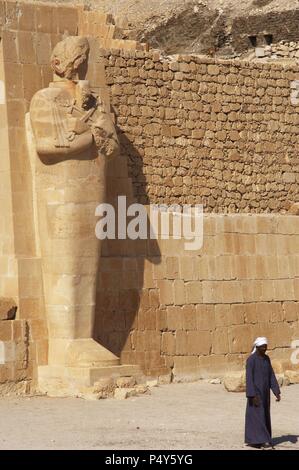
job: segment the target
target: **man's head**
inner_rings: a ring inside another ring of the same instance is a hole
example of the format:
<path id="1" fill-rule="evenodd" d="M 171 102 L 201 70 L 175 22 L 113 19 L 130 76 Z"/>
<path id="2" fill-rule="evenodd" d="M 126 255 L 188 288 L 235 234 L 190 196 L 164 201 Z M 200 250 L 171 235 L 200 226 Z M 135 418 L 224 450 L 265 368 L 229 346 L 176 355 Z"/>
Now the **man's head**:
<path id="1" fill-rule="evenodd" d="M 70 36 L 65 39 L 57 44 L 54 49 L 52 53 L 51 60 L 51 65 L 53 70 L 55 74 L 62 78 L 65 78 L 69 80 L 76 79 L 80 66 L 85 63 L 88 57 L 89 49 L 89 45 L 88 40 L 84 37 L 78 37 Z"/>
<path id="2" fill-rule="evenodd" d="M 261 356 L 265 355 L 265 354 L 267 350 L 267 344 L 262 344 L 264 345 L 258 346 L 256 348 L 260 355 L 263 355 Z"/>
<path id="3" fill-rule="evenodd" d="M 259 354 L 263 356 L 266 352 L 267 351 L 267 347 L 268 341 L 266 337 L 257 337 L 253 344 L 253 349 L 252 353 L 255 353 L 253 352 L 258 351 Z"/>

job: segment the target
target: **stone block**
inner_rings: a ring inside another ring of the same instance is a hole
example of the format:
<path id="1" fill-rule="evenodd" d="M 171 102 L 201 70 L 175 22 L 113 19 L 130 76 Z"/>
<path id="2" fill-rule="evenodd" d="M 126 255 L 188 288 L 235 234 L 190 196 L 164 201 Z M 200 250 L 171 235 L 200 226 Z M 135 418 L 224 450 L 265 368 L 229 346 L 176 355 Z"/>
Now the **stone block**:
<path id="1" fill-rule="evenodd" d="M 35 8 L 36 12 L 36 27 L 38 32 L 45 33 L 56 33 L 57 31 L 57 23 L 55 23 L 55 25 L 53 20 L 54 16 L 53 12 L 57 10 L 52 8 L 52 6 L 43 5 L 39 5 Z"/>
<path id="2" fill-rule="evenodd" d="M 30 4 L 21 4 L 19 5 L 18 18 L 19 18 L 18 25 L 20 30 L 23 31 L 35 31 L 36 27 L 36 8 L 34 5 Z"/>
<path id="3" fill-rule="evenodd" d="M 27 322 L 24 320 L 15 320 L 11 322 L 12 330 L 12 339 L 15 341 L 25 340 L 26 339 L 27 331 Z"/>
<path id="4" fill-rule="evenodd" d="M 34 36 L 32 32 L 26 31 L 19 31 L 18 34 L 18 43 L 19 59 L 22 64 L 32 64 L 36 63 L 36 57 L 34 43 Z"/>
<path id="5" fill-rule="evenodd" d="M 120 388 L 131 388 L 135 386 L 136 384 L 136 378 L 131 376 L 127 376 L 129 377 L 120 377 L 116 379 L 116 386 Z"/>
<path id="6" fill-rule="evenodd" d="M 212 353 L 215 354 L 227 354 L 229 351 L 228 331 L 228 327 L 219 327 L 214 330 L 212 336 Z"/>
<path id="7" fill-rule="evenodd" d="M 194 258 L 193 257 L 194 277 L 193 279 L 200 280 L 208 280 L 210 277 L 210 269 L 209 271 L 210 266 L 209 262 L 211 257 L 207 256 L 198 256 Z"/>
<path id="8" fill-rule="evenodd" d="M 197 323 L 196 318 L 197 320 L 196 307 L 193 305 L 184 305 L 182 308 L 183 325 L 183 329 L 186 330 L 196 330 L 197 328 Z"/>
<path id="9" fill-rule="evenodd" d="M 18 59 L 17 38 L 17 32 L 8 30 L 3 30 L 2 34 L 3 46 L 3 56 L 5 61 L 10 62 L 17 63 L 19 59 Z"/>
<path id="10" fill-rule="evenodd" d="M 170 305 L 174 303 L 174 301 L 173 282 L 168 280 L 157 280 L 157 286 L 159 290 L 160 300 L 161 304 L 164 305 Z"/>
<path id="11" fill-rule="evenodd" d="M 174 305 L 179 305 L 181 306 L 185 304 L 186 302 L 186 294 L 184 282 L 181 280 L 174 280 L 173 286 L 174 296 Z"/>
<path id="12" fill-rule="evenodd" d="M 79 11 L 75 8 L 69 7 L 63 7 L 59 6 L 57 9 L 53 9 L 53 25 L 58 25 L 58 32 L 63 34 L 67 33 L 72 36 L 77 34 L 78 20 Z"/>
<path id="13" fill-rule="evenodd" d="M 246 304 L 232 304 L 231 307 L 229 315 L 230 319 L 230 325 L 236 325 L 243 324 L 245 320 L 245 314 Z"/>
<path id="14" fill-rule="evenodd" d="M 286 370 L 284 374 L 285 374 L 285 376 L 289 381 L 290 384 L 299 384 L 299 371 L 290 370 Z"/>
<path id="15" fill-rule="evenodd" d="M 187 355 L 188 353 L 187 333 L 186 331 L 181 330 L 177 330 L 176 333 L 176 354 L 179 355 Z"/>
<path id="16" fill-rule="evenodd" d="M 299 303 L 297 302 L 284 302 L 283 305 L 283 313 L 284 311 L 283 319 L 288 322 L 291 322 L 299 320 Z M 281 318 L 280 321 L 282 320 Z"/>
<path id="17" fill-rule="evenodd" d="M 47 339 L 48 335 L 47 327 L 44 319 L 35 319 L 30 321 L 30 330 L 29 328 L 30 334 L 30 338 L 35 341 L 39 340 L 43 340 Z"/>
<path id="18" fill-rule="evenodd" d="M 185 283 L 186 295 L 187 303 L 197 304 L 202 303 L 203 299 L 203 296 L 202 283 L 198 281 L 192 281 Z"/>
<path id="19" fill-rule="evenodd" d="M 166 312 L 167 310 L 167 329 L 172 330 L 184 329 L 183 328 L 183 313 L 182 308 L 174 306 L 168 306 Z"/>
<path id="20" fill-rule="evenodd" d="M 187 355 L 206 355 L 210 354 L 211 350 L 212 343 L 211 336 L 210 332 L 206 331 L 187 331 Z"/>
<path id="21" fill-rule="evenodd" d="M 230 353 L 246 353 L 250 352 L 252 348 L 252 344 L 256 336 L 254 334 L 252 325 L 239 325 L 237 326 L 233 326 L 229 328 L 228 334 Z"/>
<path id="22" fill-rule="evenodd" d="M 38 365 L 47 365 L 48 363 L 48 342 L 47 338 L 43 340 L 36 341 L 36 361 Z"/>
<path id="23" fill-rule="evenodd" d="M 174 357 L 173 380 L 174 382 L 199 380 L 200 375 L 198 358 L 194 356 L 176 356 Z"/>
<path id="24" fill-rule="evenodd" d="M 229 372 L 231 373 L 225 375 L 223 379 L 223 383 L 226 390 L 230 392 L 245 392 L 246 388 L 246 383 L 245 374 L 244 370 L 239 372 Z"/>
<path id="25" fill-rule="evenodd" d="M 227 355 L 216 355 L 212 355 L 204 356 L 200 356 L 198 360 L 199 362 L 199 374 L 201 378 L 212 377 L 217 377 L 222 376 L 227 369 Z"/>
<path id="26" fill-rule="evenodd" d="M 231 305 L 227 304 L 218 304 L 216 305 L 215 306 L 215 325 L 218 329 L 218 327 L 230 326 L 231 324 Z"/>
<path id="27" fill-rule="evenodd" d="M 19 63 L 7 63 L 5 68 L 6 86 L 6 90 L 8 98 L 15 99 L 23 98 L 24 95 L 23 90 L 23 82 L 22 65 Z"/>
<path id="28" fill-rule="evenodd" d="M 180 278 L 185 281 L 189 281 L 197 279 L 196 278 L 196 274 L 194 269 L 194 265 L 192 261 L 189 256 L 180 256 L 179 258 L 179 262 Z"/>
<path id="29" fill-rule="evenodd" d="M 241 282 L 237 281 L 224 281 L 221 286 L 222 287 L 221 292 L 221 298 L 224 303 L 238 303 L 243 302 L 243 294 L 241 286 L 242 286 Z"/>
<path id="30" fill-rule="evenodd" d="M 173 333 L 169 332 L 163 332 L 162 335 L 161 350 L 162 354 L 171 355 L 175 355 L 176 343 L 176 339 Z"/>
<path id="31" fill-rule="evenodd" d="M 196 305 L 196 323 L 197 327 L 196 329 L 200 331 L 205 330 L 213 331 L 215 328 L 215 307 L 212 305 Z"/>
<path id="32" fill-rule="evenodd" d="M 283 311 L 283 307 L 281 303 L 279 302 L 272 302 L 271 304 L 270 302 L 271 314 L 271 318 L 270 316 L 271 322 L 275 322 L 274 323 L 283 321 L 283 316 L 284 312 Z"/>
<path id="33" fill-rule="evenodd" d="M 14 375 L 14 368 L 13 364 L 4 364 L 6 365 L 0 364 L 0 384 L 7 382 L 13 381 Z"/>
<path id="34" fill-rule="evenodd" d="M 130 389 L 124 388 L 116 388 L 114 392 L 114 398 L 118 400 L 123 400 L 129 398 L 130 394 Z"/>
<path id="35" fill-rule="evenodd" d="M 11 341 L 13 336 L 12 327 L 12 322 L 10 321 L 0 321 L 0 341 Z"/>
<path id="36" fill-rule="evenodd" d="M 166 275 L 167 279 L 178 279 L 179 275 L 179 258 L 177 257 L 166 257 Z"/>

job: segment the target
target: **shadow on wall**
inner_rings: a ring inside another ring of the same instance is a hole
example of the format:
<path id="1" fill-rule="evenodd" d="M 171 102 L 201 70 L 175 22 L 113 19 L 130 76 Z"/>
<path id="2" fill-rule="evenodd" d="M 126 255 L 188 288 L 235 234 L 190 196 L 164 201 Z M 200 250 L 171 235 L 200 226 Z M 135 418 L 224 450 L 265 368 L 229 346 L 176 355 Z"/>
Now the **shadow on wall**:
<path id="1" fill-rule="evenodd" d="M 135 200 L 140 204 L 149 205 L 150 201 L 148 194 L 147 181 L 143 170 L 144 162 L 143 156 L 139 152 L 125 134 L 118 128 L 118 134 L 120 142 L 122 154 L 126 156 L 128 172 L 132 180 L 131 186 Z"/>
<path id="2" fill-rule="evenodd" d="M 145 373 L 149 374 L 153 373 L 157 374 L 165 368 L 165 359 L 161 357 L 161 335 L 163 312 L 159 304 L 158 291 L 153 280 L 152 269 L 154 264 L 161 264 L 161 255 L 157 240 L 144 240 L 116 239 L 114 240 L 105 240 L 102 245 L 101 256 L 99 262 L 97 301 L 94 338 L 105 347 L 121 358 L 121 363 L 141 365 Z M 125 135 L 118 128 L 118 135 L 121 146 L 121 154 L 119 160 L 114 167 L 108 168 L 107 189 L 107 201 L 117 207 L 117 196 L 127 196 L 127 207 L 132 203 L 141 202 L 134 197 L 131 179 L 127 176 L 128 161 L 129 157 L 142 164 L 142 158 Z M 143 195 L 146 190 L 146 179 L 142 172 L 141 185 Z M 147 217 L 147 227 L 149 235 L 150 223 Z M 139 176 L 143 168 L 138 168 Z M 148 203 L 143 197 L 142 203 Z M 121 172 L 125 176 L 120 176 Z"/>

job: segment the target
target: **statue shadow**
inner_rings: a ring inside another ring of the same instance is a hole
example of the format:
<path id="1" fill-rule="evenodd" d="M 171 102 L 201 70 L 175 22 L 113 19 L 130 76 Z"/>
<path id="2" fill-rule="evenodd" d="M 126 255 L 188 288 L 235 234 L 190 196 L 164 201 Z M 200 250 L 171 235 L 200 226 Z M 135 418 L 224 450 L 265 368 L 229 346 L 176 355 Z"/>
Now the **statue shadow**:
<path id="1" fill-rule="evenodd" d="M 102 345 L 119 357 L 122 364 L 137 364 L 142 365 L 144 372 L 165 368 L 165 361 L 160 355 L 160 325 L 161 321 L 158 291 L 153 278 L 153 267 L 161 263 L 161 255 L 157 239 L 149 239 L 150 221 L 147 216 L 147 239 L 124 239 L 104 240 L 102 244 L 98 275 L 95 325 L 94 332 L 94 338 Z M 118 135 L 120 143 L 120 156 L 116 162 L 108 164 L 107 191 L 107 202 L 117 204 L 117 196 L 127 196 L 127 206 L 133 203 L 149 204 L 146 194 L 146 180 L 142 170 L 142 157 L 126 136 L 118 130 Z M 129 169 L 129 177 L 125 175 Z"/>

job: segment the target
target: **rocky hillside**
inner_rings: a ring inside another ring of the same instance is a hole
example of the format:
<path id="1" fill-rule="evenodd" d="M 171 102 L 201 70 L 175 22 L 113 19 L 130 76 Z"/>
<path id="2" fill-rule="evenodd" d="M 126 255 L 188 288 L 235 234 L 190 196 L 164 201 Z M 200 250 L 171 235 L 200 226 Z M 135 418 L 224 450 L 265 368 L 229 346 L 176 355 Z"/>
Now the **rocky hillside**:
<path id="1" fill-rule="evenodd" d="M 130 29 L 133 29 L 136 36 L 142 42 L 147 41 L 152 47 L 161 49 L 167 54 L 199 52 L 230 54 L 234 52 L 234 37 L 243 31 L 233 32 L 241 24 L 238 19 L 244 19 L 245 24 L 250 16 L 261 17 L 265 16 L 265 20 L 260 27 L 267 29 L 267 23 L 272 24 L 273 29 L 279 29 L 280 17 L 282 26 L 289 20 L 283 12 L 299 10 L 299 0 L 187 0 L 56 0 L 55 3 L 84 3 L 89 9 L 100 9 L 113 14 L 116 19 L 127 19 Z M 278 39 L 294 40 L 294 38 L 284 37 L 280 35 Z M 288 27 L 282 35 L 287 36 Z M 250 32 L 250 20 L 248 27 Z"/>

